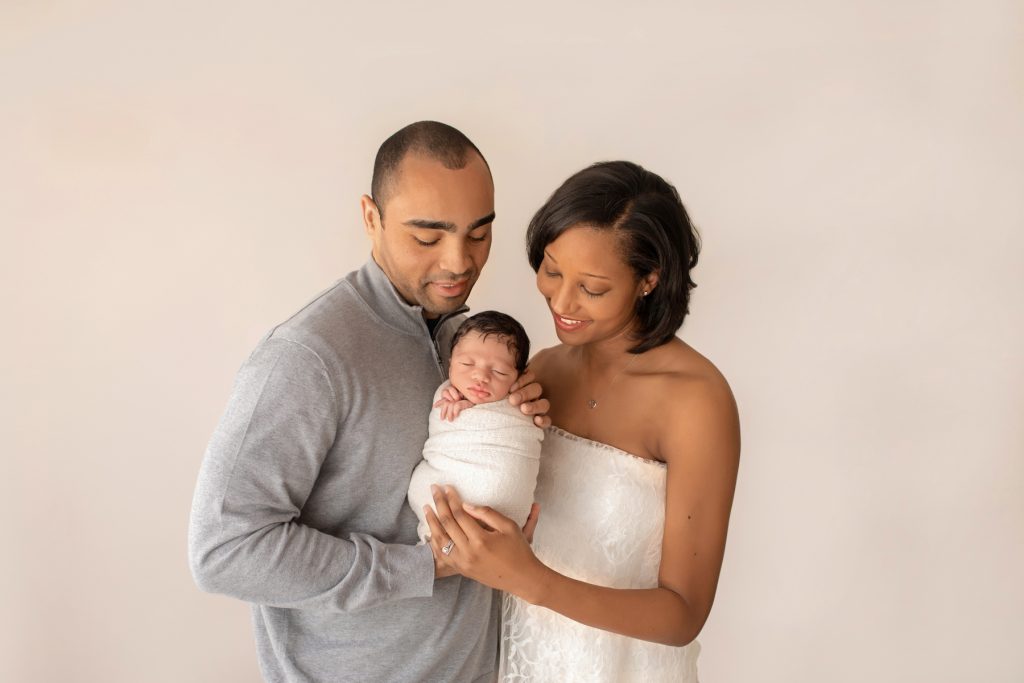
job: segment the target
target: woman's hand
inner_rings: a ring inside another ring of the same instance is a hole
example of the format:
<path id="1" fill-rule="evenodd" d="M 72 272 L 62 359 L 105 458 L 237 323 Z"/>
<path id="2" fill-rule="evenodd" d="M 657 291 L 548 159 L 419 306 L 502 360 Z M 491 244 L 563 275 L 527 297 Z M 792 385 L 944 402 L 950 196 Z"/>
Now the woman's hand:
<path id="1" fill-rule="evenodd" d="M 508 399 L 513 406 L 518 406 L 524 414 L 533 416 L 534 425 L 544 429 L 551 425 L 551 420 L 547 415 L 550 405 L 547 399 L 542 398 L 543 390 L 532 371 L 528 367 L 511 387 Z"/>
<path id="2" fill-rule="evenodd" d="M 516 523 L 490 508 L 464 504 L 456 491 L 448 486 L 443 492 L 439 486 L 432 486 L 432 492 L 437 513 L 426 506 L 424 511 L 431 534 L 430 543 L 437 562 L 485 585 L 517 595 L 533 603 L 544 587 L 547 569 L 534 555 L 529 545 L 538 517 L 539 509 L 535 504 L 524 528 L 520 529 Z M 447 556 L 443 551 L 449 542 L 453 544 Z"/>

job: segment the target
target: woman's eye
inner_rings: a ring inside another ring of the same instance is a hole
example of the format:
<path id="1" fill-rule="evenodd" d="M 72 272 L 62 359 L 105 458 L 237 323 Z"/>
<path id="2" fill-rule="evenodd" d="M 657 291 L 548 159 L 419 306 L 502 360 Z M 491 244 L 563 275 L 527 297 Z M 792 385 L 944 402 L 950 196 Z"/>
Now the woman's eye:
<path id="1" fill-rule="evenodd" d="M 559 273 L 547 269 L 546 268 L 545 273 L 548 277 L 556 277 L 560 275 Z"/>
<path id="2" fill-rule="evenodd" d="M 591 292 L 585 287 L 581 285 L 582 291 L 589 297 L 593 298 L 597 298 L 603 296 L 606 292 Z"/>

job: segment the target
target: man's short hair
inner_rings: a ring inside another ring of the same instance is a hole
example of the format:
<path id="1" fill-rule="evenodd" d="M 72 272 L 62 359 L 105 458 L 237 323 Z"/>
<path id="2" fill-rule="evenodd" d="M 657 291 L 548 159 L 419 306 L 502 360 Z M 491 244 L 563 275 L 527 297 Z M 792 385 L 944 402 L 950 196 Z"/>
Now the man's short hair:
<path id="1" fill-rule="evenodd" d="M 484 337 L 493 336 L 506 343 L 513 356 L 517 372 L 522 373 L 525 369 L 529 360 L 530 342 L 527 334 L 521 324 L 509 315 L 495 311 L 484 311 L 467 318 L 456 331 L 451 341 L 450 352 L 453 352 L 458 342 L 470 332 L 474 332 Z"/>
<path id="2" fill-rule="evenodd" d="M 469 161 L 471 153 L 475 153 L 488 165 L 481 152 L 467 136 L 452 126 L 436 121 L 421 121 L 406 126 L 387 138 L 380 147 L 375 158 L 371 186 L 371 197 L 382 216 L 384 207 L 394 188 L 400 164 L 407 154 L 413 152 L 424 155 L 439 162 L 447 169 L 463 169 Z"/>

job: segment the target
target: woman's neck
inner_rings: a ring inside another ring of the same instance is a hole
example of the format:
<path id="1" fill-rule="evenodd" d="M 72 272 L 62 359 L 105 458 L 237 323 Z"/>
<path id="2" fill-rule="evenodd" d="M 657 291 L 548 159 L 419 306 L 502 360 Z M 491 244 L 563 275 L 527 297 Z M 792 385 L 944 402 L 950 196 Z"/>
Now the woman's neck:
<path id="1" fill-rule="evenodd" d="M 609 338 L 577 347 L 581 370 L 592 376 L 597 376 L 618 371 L 624 363 L 629 362 L 633 358 L 634 354 L 629 353 L 629 349 L 636 345 L 636 341 L 630 337 L 629 333 L 624 332 Z"/>

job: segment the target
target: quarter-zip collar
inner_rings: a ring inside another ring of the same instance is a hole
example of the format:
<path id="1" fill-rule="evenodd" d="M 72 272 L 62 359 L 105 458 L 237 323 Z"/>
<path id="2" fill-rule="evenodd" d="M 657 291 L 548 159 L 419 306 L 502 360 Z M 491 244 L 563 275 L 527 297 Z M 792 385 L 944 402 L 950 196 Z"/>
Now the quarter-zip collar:
<path id="1" fill-rule="evenodd" d="M 401 333 L 417 336 L 428 334 L 428 328 L 424 319 L 422 306 L 407 304 L 384 272 L 371 256 L 360 270 L 356 271 L 352 283 L 354 290 L 366 304 L 383 323 Z M 443 315 L 434 329 L 435 336 L 447 319 L 465 312 L 469 310 L 468 306 L 464 305 L 454 312 Z"/>

